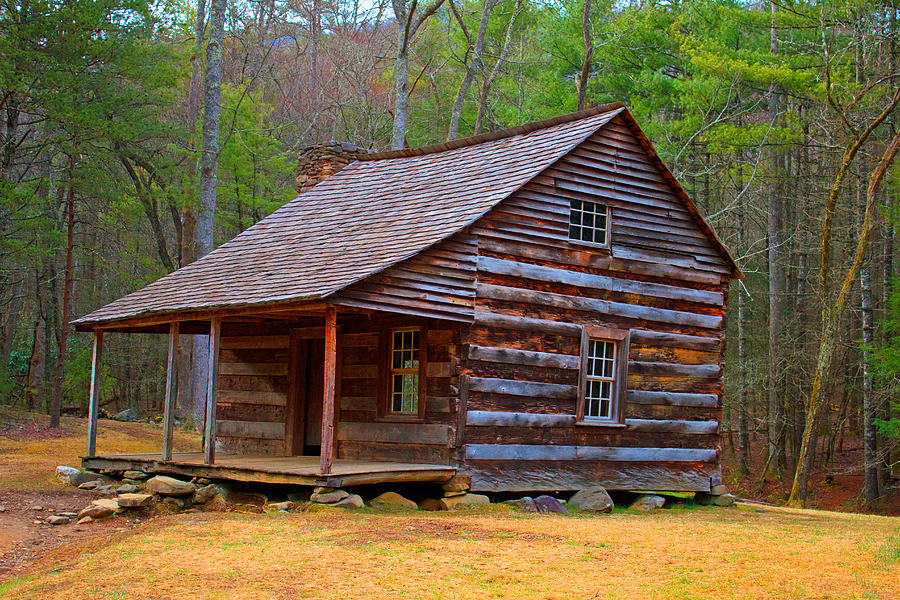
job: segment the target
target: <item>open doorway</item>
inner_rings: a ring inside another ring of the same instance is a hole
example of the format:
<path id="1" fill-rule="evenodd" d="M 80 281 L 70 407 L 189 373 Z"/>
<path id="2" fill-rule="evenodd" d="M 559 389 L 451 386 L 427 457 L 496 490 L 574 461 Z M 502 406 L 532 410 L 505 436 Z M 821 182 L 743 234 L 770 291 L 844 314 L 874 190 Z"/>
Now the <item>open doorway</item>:
<path id="1" fill-rule="evenodd" d="M 296 361 L 296 376 L 292 401 L 294 402 L 293 423 L 288 424 L 293 433 L 290 454 L 295 455 L 316 456 L 320 455 L 322 421 L 323 415 L 324 369 L 324 339 L 301 339 L 297 341 L 296 352 L 292 359 Z"/>

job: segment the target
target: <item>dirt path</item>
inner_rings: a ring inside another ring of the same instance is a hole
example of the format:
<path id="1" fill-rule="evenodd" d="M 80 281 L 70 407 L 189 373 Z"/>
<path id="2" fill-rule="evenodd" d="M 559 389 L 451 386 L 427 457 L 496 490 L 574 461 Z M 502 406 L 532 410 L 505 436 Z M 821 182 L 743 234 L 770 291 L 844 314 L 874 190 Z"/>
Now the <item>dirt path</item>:
<path id="1" fill-rule="evenodd" d="M 77 512 L 86 506 L 92 499 L 102 496 L 75 489 L 53 491 L 0 491 L 0 505 L 4 510 L 0 514 L 0 583 L 11 579 L 44 556 L 49 551 L 71 542 L 115 533 L 133 527 L 141 517 L 122 517 L 98 521 L 83 525 L 70 524 L 55 526 L 46 523 L 46 517 L 63 512 Z"/>

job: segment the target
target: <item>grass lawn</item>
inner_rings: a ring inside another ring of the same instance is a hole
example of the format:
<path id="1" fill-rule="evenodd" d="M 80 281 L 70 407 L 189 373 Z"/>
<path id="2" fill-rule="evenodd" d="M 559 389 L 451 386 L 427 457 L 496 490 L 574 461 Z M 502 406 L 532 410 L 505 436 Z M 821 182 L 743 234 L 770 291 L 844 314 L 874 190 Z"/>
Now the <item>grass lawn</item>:
<path id="1" fill-rule="evenodd" d="M 14 578 L 0 585 L 0 598 L 33 599 L 120 599 L 467 598 L 579 598 L 748 598 L 900 598 L 900 520 L 895 518 L 741 505 L 726 509 L 682 505 L 649 514 L 618 510 L 612 515 L 537 516 L 519 514 L 504 506 L 492 506 L 465 513 L 384 512 L 329 509 L 287 514 L 189 513 L 156 518 L 125 531 L 80 540 L 55 548 Z M 40 469 L 53 468 L 61 460 L 41 452 L 63 450 L 21 441 L 20 452 L 10 455 L 2 450 L 6 441 L 0 437 L 0 475 L 21 468 L 30 469 L 37 485 L 54 485 Z M 122 430 L 123 444 L 129 441 L 125 424 L 109 424 L 107 430 Z M 80 438 L 59 438 L 60 445 L 80 443 Z"/>

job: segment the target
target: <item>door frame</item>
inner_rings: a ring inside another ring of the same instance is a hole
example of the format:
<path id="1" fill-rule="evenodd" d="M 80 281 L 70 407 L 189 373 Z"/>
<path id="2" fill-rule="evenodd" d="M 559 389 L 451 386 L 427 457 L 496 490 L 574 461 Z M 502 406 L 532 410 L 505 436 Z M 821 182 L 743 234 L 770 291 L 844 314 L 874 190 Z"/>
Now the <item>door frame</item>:
<path id="1" fill-rule="evenodd" d="M 324 327 L 299 327 L 290 329 L 288 382 L 289 386 L 285 411 L 284 456 L 303 456 L 305 440 L 305 421 L 307 402 L 323 399 L 309 399 L 306 393 L 307 387 L 305 379 L 301 383 L 301 373 L 299 367 L 301 360 L 306 363 L 308 350 L 307 346 L 308 340 L 324 340 Z M 335 366 L 335 426 L 339 421 L 342 360 L 342 325 L 337 326 L 337 348 Z M 333 452 L 337 454 L 338 443 L 336 439 Z M 324 363 L 321 367 L 324 372 Z"/>

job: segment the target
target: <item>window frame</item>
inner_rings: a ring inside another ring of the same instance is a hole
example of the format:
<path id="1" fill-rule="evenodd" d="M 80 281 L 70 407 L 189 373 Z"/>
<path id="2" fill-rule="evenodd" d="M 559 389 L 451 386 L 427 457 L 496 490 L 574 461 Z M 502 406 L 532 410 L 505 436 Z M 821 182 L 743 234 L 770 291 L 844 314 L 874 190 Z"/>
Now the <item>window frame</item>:
<path id="1" fill-rule="evenodd" d="M 409 422 L 423 422 L 425 417 L 426 392 L 427 388 L 426 376 L 427 370 L 427 329 L 424 325 L 416 324 L 408 325 L 393 325 L 382 329 L 379 342 L 380 361 L 378 393 L 379 399 L 378 405 L 377 420 Z M 393 344 L 394 333 L 402 331 L 419 331 L 418 393 L 416 413 L 393 412 L 393 374 L 392 362 L 394 349 Z"/>
<path id="2" fill-rule="evenodd" d="M 568 216 L 566 226 L 567 238 L 568 242 L 574 244 L 589 246 L 597 248 L 608 249 L 611 247 L 612 226 L 612 214 L 611 207 L 606 203 L 599 200 L 588 200 L 581 198 L 569 198 Z M 576 201 L 584 203 L 586 202 L 605 207 L 606 211 L 606 241 L 603 243 L 582 240 L 571 237 L 570 229 L 572 226 L 572 203 Z"/>
<path id="3" fill-rule="evenodd" d="M 580 346 L 580 363 L 576 411 L 576 423 L 580 425 L 616 427 L 625 427 L 625 404 L 627 389 L 627 368 L 630 345 L 630 330 L 618 329 L 600 326 L 590 326 L 586 325 L 582 327 Z M 585 417 L 586 403 L 586 387 L 588 379 L 589 345 L 591 340 L 605 341 L 615 343 L 615 357 L 613 391 L 611 395 L 612 405 L 610 418 L 590 417 Z"/>

